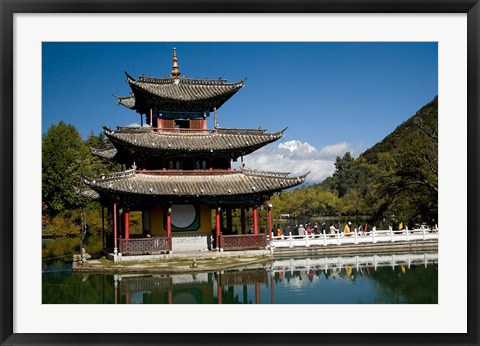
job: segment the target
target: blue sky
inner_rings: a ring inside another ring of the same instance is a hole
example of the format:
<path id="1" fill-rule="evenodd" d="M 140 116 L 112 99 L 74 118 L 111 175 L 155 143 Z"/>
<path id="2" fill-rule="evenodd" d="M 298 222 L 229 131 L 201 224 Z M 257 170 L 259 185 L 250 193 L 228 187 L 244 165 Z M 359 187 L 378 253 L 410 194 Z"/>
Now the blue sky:
<path id="1" fill-rule="evenodd" d="M 85 139 L 89 133 L 99 134 L 103 125 L 110 127 L 140 123 L 140 115 L 117 104 L 112 95 L 125 96 L 130 93 L 123 71 L 135 77 L 142 75 L 167 78 L 172 68 L 172 48 L 176 46 L 181 74 L 193 78 L 222 78 L 235 82 L 247 77 L 245 86 L 217 111 L 220 127 L 264 128 L 273 132 L 288 127 L 284 138 L 245 158 L 246 167 L 294 172 L 310 171 L 313 181 L 321 180 L 333 172 L 333 162 L 336 156 L 350 151 L 356 156 L 382 139 L 438 94 L 438 48 L 436 42 L 396 43 L 332 43 L 310 42 L 273 43 L 185 42 L 78 43 L 44 42 L 42 46 L 42 133 L 46 132 L 49 126 L 62 120 L 75 126 Z M 213 116 L 208 121 L 209 127 L 213 127 Z"/>

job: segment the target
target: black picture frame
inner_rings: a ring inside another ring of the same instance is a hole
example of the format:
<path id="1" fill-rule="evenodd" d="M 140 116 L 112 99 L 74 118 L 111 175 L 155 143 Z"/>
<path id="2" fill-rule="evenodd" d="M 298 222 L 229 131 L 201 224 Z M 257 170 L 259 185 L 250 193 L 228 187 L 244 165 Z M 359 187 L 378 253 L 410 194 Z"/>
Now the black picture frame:
<path id="1" fill-rule="evenodd" d="M 1 283 L 1 310 L 0 339 L 2 345 L 59 345 L 102 345 L 113 344 L 117 345 L 220 344 L 354 344 L 358 345 L 393 344 L 477 345 L 479 321 L 478 287 L 479 271 L 478 251 L 480 247 L 478 235 L 479 157 L 479 101 L 480 97 L 479 80 L 480 45 L 479 32 L 480 0 L 392 0 L 315 0 L 229 1 L 219 0 L 181 1 L 166 0 L 84 1 L 48 0 L 30 1 L 0 0 L 1 22 L 1 74 L 0 78 L 1 122 L 0 188 L 1 196 L 0 218 L 2 226 L 0 233 Z M 468 91 L 467 103 L 468 121 L 467 137 L 468 173 L 467 177 L 468 191 L 467 209 L 468 217 L 468 276 L 467 283 L 468 293 L 467 326 L 468 332 L 464 334 L 349 334 L 237 334 L 233 335 L 189 334 L 65 334 L 22 334 L 13 332 L 13 298 L 15 293 L 13 289 L 13 208 L 13 183 L 14 179 L 13 164 L 14 155 L 13 138 L 13 16 L 17 13 L 463 13 L 467 13 L 468 75 L 467 83 Z"/>

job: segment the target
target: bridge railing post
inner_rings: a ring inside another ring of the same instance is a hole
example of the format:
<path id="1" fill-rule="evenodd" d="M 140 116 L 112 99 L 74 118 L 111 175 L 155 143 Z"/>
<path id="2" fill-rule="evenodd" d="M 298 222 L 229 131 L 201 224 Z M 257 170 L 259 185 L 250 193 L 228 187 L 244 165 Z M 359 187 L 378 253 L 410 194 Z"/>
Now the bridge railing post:
<path id="1" fill-rule="evenodd" d="M 406 240 L 409 241 L 409 234 L 408 225 L 406 228 Z"/>
<path id="2" fill-rule="evenodd" d="M 423 239 L 424 240 L 426 240 L 426 236 L 425 227 L 422 227 Z"/>
<path id="3" fill-rule="evenodd" d="M 373 227 L 372 231 L 373 239 L 373 243 L 376 243 L 376 227 Z"/>
<path id="4" fill-rule="evenodd" d="M 393 230 L 394 229 L 390 228 L 390 232 L 391 242 L 394 242 L 394 235 Z"/>
<path id="5" fill-rule="evenodd" d="M 338 245 L 342 244 L 340 242 L 340 232 L 337 232 L 337 245 Z"/>
<path id="6" fill-rule="evenodd" d="M 308 247 L 309 247 L 309 237 L 308 232 L 305 236 L 305 246 Z"/>
<path id="7" fill-rule="evenodd" d="M 357 229 L 355 229 L 355 244 L 358 244 L 357 233 Z"/>
<path id="8" fill-rule="evenodd" d="M 290 233 L 289 236 L 289 247 L 292 248 L 293 246 L 293 241 L 292 243 L 293 236 L 292 238 L 292 233 Z"/>
<path id="9" fill-rule="evenodd" d="M 323 232 L 323 245 L 326 246 L 327 245 L 326 240 L 326 234 L 324 229 Z"/>

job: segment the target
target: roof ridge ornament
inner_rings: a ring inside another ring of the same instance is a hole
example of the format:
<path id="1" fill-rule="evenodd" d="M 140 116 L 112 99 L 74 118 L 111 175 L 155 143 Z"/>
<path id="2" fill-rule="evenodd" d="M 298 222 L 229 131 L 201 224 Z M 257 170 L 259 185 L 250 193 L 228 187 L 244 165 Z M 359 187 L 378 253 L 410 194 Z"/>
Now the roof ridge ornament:
<path id="1" fill-rule="evenodd" d="M 173 70 L 171 71 L 171 75 L 175 77 L 178 77 L 181 73 L 178 67 L 178 61 L 176 53 L 176 49 L 174 46 L 173 51 Z"/>

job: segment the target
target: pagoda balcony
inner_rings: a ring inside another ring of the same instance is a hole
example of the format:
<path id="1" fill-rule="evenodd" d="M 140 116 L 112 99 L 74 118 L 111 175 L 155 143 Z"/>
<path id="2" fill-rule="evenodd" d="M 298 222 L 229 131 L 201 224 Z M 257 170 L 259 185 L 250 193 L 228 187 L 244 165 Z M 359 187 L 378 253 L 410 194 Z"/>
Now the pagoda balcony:
<path id="1" fill-rule="evenodd" d="M 154 236 L 156 237 L 144 238 L 132 238 L 126 239 L 120 238 L 118 239 L 119 247 L 119 252 L 123 255 L 147 255 L 154 254 L 167 253 L 172 250 L 172 238 L 163 236 Z"/>
<path id="2" fill-rule="evenodd" d="M 266 235 L 265 233 L 261 234 L 248 234 L 230 235 L 226 235 L 220 234 L 219 239 L 219 244 L 221 249 L 226 250 L 236 250 L 259 249 L 263 249 L 267 246 Z"/>
<path id="3" fill-rule="evenodd" d="M 117 126 L 116 133 L 148 133 L 152 132 L 165 133 L 186 133 L 205 134 L 209 134 L 217 132 L 217 129 L 210 129 L 188 128 L 161 128 L 145 126 L 142 127 L 138 126 Z"/>
<path id="4" fill-rule="evenodd" d="M 217 132 L 217 130 L 215 129 L 205 129 L 185 128 L 155 128 L 156 127 L 152 128 L 153 133 L 154 132 L 167 133 L 172 133 L 193 134 L 209 134 Z"/>
<path id="5" fill-rule="evenodd" d="M 197 176 L 218 175 L 233 174 L 237 174 L 242 172 L 242 170 L 232 169 L 207 169 L 193 170 L 171 169 L 147 170 L 137 169 L 134 174 L 157 175 L 174 175 Z"/>
<path id="6" fill-rule="evenodd" d="M 214 133 L 227 134 L 250 134 L 262 135 L 271 134 L 276 135 L 283 134 L 286 128 L 280 131 L 273 133 L 267 133 L 266 129 L 260 128 L 213 128 L 208 129 L 198 128 L 173 128 L 142 126 L 117 126 L 115 133 L 148 133 L 152 132 L 165 133 L 192 133 L 199 134 L 197 133 L 210 134 Z M 105 130 L 112 131 L 105 127 L 104 127 Z"/>

